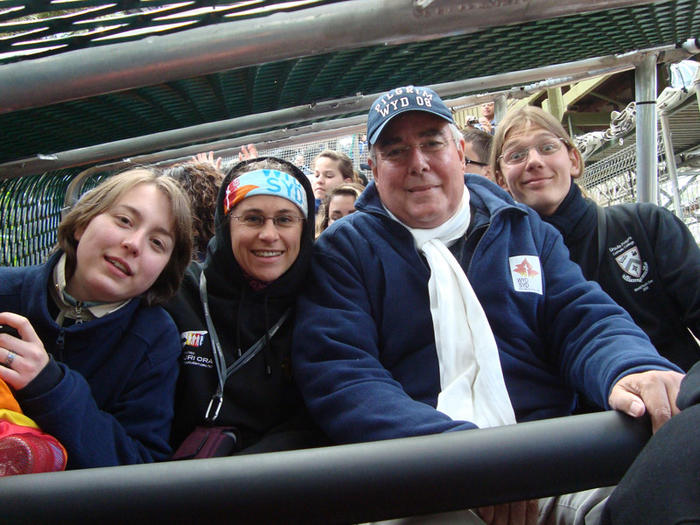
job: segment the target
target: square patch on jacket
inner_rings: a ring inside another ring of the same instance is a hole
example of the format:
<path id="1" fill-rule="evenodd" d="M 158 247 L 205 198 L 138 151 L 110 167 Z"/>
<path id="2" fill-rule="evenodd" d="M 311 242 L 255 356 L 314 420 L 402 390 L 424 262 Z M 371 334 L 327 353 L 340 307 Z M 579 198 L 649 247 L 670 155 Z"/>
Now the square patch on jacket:
<path id="1" fill-rule="evenodd" d="M 509 257 L 509 266 L 514 288 L 516 292 L 530 292 L 542 295 L 542 287 L 541 266 L 539 258 L 533 255 L 521 255 L 517 256 Z"/>

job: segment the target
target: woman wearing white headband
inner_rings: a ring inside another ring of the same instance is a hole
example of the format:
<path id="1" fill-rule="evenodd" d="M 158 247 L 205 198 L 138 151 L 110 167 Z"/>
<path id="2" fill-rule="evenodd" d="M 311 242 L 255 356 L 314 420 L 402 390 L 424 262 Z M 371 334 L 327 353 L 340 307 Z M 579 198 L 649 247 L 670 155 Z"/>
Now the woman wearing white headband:
<path id="1" fill-rule="evenodd" d="M 263 157 L 240 162 L 227 173 L 217 199 L 215 236 L 209 243 L 205 262 L 191 264 L 177 297 L 167 307 L 180 329 L 183 345 L 182 364 L 177 392 L 172 441 L 178 459 L 270 451 L 318 445 L 316 430 L 307 418 L 303 402 L 291 379 L 289 356 L 296 296 L 303 286 L 309 265 L 314 233 L 314 197 L 309 180 L 297 167 L 281 159 Z"/>

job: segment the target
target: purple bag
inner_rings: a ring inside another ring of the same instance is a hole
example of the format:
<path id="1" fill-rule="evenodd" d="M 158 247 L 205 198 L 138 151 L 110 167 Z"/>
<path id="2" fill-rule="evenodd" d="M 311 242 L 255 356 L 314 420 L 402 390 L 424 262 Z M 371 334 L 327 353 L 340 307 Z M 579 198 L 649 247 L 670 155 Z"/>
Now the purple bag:
<path id="1" fill-rule="evenodd" d="M 237 439 L 234 427 L 225 427 L 219 426 L 212 427 L 198 426 L 187 437 L 178 448 L 171 459 L 176 460 L 193 459 L 229 456 L 235 451 Z"/>

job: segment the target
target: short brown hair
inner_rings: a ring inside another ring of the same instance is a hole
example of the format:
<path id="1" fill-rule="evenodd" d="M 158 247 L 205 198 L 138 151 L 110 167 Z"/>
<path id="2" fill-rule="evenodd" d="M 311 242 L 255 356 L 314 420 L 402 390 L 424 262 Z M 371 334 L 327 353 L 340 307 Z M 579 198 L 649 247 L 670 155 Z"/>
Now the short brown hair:
<path id="1" fill-rule="evenodd" d="M 491 134 L 479 129 L 470 127 L 461 131 L 464 139 L 467 144 L 471 144 L 473 151 L 477 154 L 478 158 L 476 159 L 471 159 L 488 165 L 493 138 Z"/>
<path id="2" fill-rule="evenodd" d="M 65 252 L 67 259 L 66 270 L 69 279 L 76 268 L 78 242 L 75 238 L 76 231 L 85 229 L 93 218 L 109 210 L 128 191 L 141 184 L 152 184 L 170 200 L 174 221 L 174 240 L 173 251 L 167 265 L 144 296 L 147 305 L 162 304 L 175 294 L 179 287 L 192 255 L 192 223 L 189 199 L 176 181 L 169 177 L 163 176 L 160 171 L 152 167 L 140 167 L 127 170 L 108 178 L 81 197 L 59 224 L 57 246 Z"/>
<path id="3" fill-rule="evenodd" d="M 342 175 L 343 179 L 350 179 L 351 182 L 358 182 L 353 166 L 352 161 L 346 154 L 333 150 L 327 149 L 322 151 L 314 159 L 313 164 L 315 170 L 315 164 L 318 159 L 322 157 L 325 157 L 338 162 L 338 168 Z"/>

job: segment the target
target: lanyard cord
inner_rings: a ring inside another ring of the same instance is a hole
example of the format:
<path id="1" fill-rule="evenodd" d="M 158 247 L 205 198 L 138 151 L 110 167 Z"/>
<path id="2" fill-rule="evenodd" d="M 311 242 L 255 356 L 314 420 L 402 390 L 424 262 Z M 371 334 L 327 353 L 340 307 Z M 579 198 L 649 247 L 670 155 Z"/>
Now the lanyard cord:
<path id="1" fill-rule="evenodd" d="M 200 298 L 203 306 L 206 322 L 212 345 L 212 351 L 218 378 L 217 390 L 213 395 L 208 405 L 205 415 L 206 422 L 214 422 L 218 417 L 223 401 L 224 386 L 229 377 L 252 359 L 264 346 L 268 338 L 272 338 L 291 313 L 291 308 L 287 309 L 273 326 L 230 366 L 226 368 L 225 358 L 209 310 L 205 275 L 203 271 L 200 275 L 199 286 Z"/>

